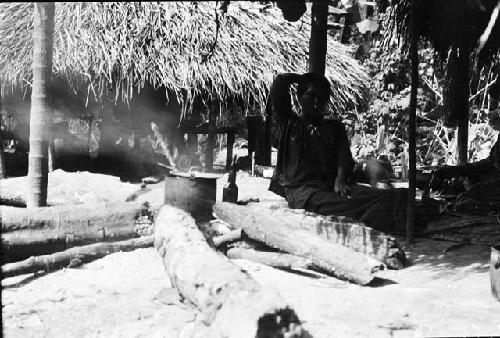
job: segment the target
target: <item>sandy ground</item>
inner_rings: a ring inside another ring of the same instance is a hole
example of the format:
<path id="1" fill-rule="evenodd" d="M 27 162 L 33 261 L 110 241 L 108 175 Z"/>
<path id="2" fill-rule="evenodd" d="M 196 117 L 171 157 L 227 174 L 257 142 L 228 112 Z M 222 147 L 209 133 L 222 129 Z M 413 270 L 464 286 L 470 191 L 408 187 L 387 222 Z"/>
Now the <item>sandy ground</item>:
<path id="1" fill-rule="evenodd" d="M 500 335 L 500 304 L 490 295 L 489 264 L 490 247 L 467 245 L 444 254 L 443 250 L 453 243 L 444 241 L 418 240 L 416 244 L 406 248 L 414 265 L 401 271 L 384 271 L 379 274 L 380 279 L 377 287 L 361 287 L 320 274 L 291 273 L 243 260 L 235 261 L 263 285 L 277 288 L 294 307 L 308 332 L 314 337 L 396 337 Z M 124 253 L 117 253 L 75 269 L 67 269 L 47 274 L 19 276 L 2 281 L 2 316 L 4 337 L 177 337 L 184 334 L 186 327 L 196 319 L 196 309 L 180 301 L 180 297 L 172 287 L 156 253 L 153 248 Z M 92 193 L 93 185 L 106 186 L 106 198 L 122 200 L 134 189 L 104 175 L 95 176 L 81 173 L 72 176 L 78 187 L 85 186 L 87 197 L 92 199 L 99 198 L 99 193 Z M 237 182 L 240 189 L 240 198 L 259 197 L 262 203 L 284 201 L 266 190 L 268 180 L 240 175 Z M 164 186 L 160 183 L 152 186 L 151 196 L 159 195 Z M 224 182 L 224 176 L 217 185 L 220 191 Z M 112 193 L 114 184 L 120 187 Z"/>

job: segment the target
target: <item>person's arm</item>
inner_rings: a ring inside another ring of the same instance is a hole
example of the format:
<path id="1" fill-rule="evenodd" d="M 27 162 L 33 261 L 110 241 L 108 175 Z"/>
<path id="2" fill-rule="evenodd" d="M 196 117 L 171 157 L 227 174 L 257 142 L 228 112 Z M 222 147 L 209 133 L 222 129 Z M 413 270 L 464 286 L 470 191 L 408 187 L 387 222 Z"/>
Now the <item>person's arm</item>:
<path id="1" fill-rule="evenodd" d="M 347 179 L 352 172 L 355 163 L 354 162 L 350 148 L 349 142 L 345 128 L 342 123 L 339 122 L 336 132 L 337 134 L 337 150 L 336 148 L 337 156 L 337 176 L 335 179 L 334 187 L 334 191 L 338 193 L 342 196 L 348 196 L 350 191 Z"/>
<path id="2" fill-rule="evenodd" d="M 268 100 L 267 104 L 268 106 L 266 109 L 268 115 L 272 111 L 278 121 L 286 121 L 292 117 L 292 108 L 290 92 L 289 93 L 290 87 L 293 83 L 297 83 L 300 79 L 300 75 L 295 73 L 284 73 L 276 76 L 271 86 Z"/>

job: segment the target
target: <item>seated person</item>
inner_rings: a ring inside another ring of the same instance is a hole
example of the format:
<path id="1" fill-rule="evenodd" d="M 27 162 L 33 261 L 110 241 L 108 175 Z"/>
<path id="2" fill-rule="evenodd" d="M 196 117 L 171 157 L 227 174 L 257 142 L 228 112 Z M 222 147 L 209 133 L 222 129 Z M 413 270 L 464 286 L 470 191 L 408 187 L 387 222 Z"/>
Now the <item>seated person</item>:
<path id="1" fill-rule="evenodd" d="M 441 180 L 462 177 L 467 177 L 473 183 L 486 182 L 500 179 L 500 151 L 499 140 L 493 145 L 488 158 L 476 162 L 455 166 L 448 166 L 446 165 L 439 168 L 434 172 L 434 179 Z"/>
<path id="2" fill-rule="evenodd" d="M 276 76 L 270 90 L 270 107 L 281 126 L 281 133 L 277 165 L 269 189 L 287 199 L 290 208 L 303 209 L 325 215 L 347 216 L 360 221 L 379 230 L 403 233 L 405 231 L 407 203 L 407 189 L 394 189 L 382 190 L 359 185 L 349 185 L 349 179 L 355 164 L 350 149 L 349 141 L 343 124 L 339 121 L 323 119 L 330 94 L 330 86 L 328 80 L 320 74 L 310 73 L 302 75 L 288 73 Z M 300 105 L 301 115 L 295 114 L 292 109 L 289 87 L 294 83 L 298 84 L 297 92 Z M 425 226 L 425 220 L 417 214 L 416 230 Z"/>
<path id="3" fill-rule="evenodd" d="M 500 212 L 500 147 L 498 139 L 490 151 L 489 157 L 480 161 L 456 166 L 443 166 L 434 171 L 432 187 L 436 188 L 442 184 L 443 180 L 453 178 L 466 177 L 464 188 L 465 192 L 458 196 L 454 208 L 455 211 L 476 214 L 486 214 L 490 212 Z"/>

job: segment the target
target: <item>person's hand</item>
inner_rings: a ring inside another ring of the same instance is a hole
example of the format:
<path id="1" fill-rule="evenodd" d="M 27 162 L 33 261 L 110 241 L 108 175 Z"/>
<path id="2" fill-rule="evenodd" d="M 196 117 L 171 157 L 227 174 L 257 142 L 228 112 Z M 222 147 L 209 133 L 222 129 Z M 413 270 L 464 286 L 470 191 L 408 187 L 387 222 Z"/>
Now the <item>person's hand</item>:
<path id="1" fill-rule="evenodd" d="M 342 178 L 338 176 L 335 180 L 334 187 L 334 192 L 339 194 L 340 196 L 349 198 L 350 196 L 350 189 L 346 181 Z"/>

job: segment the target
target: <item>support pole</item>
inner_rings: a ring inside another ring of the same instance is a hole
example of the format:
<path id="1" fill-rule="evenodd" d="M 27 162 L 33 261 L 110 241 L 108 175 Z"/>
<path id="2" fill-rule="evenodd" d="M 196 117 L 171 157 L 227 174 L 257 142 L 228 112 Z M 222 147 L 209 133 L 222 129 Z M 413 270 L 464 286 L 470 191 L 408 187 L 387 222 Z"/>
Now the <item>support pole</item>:
<path id="1" fill-rule="evenodd" d="M 205 167 L 208 171 L 213 169 L 213 154 L 215 146 L 215 141 L 216 116 L 215 112 L 211 111 L 209 113 L 209 117 L 208 134 L 206 151 L 205 162 Z"/>
<path id="2" fill-rule="evenodd" d="M 229 132 L 225 135 L 227 135 L 227 143 L 226 164 L 226 170 L 230 170 L 231 168 L 233 156 L 233 148 L 235 140 L 235 136 L 234 133 L 230 132 Z"/>
<path id="3" fill-rule="evenodd" d="M 456 88 L 457 91 L 456 96 L 457 101 L 456 105 L 457 113 L 457 140 L 458 164 L 461 165 L 468 163 L 468 139 L 469 107 L 469 75 L 470 71 L 469 60 L 470 51 L 468 46 L 463 42 L 459 51 L 457 69 L 457 74 L 455 74 Z"/>
<path id="4" fill-rule="evenodd" d="M 311 34 L 309 44 L 309 72 L 313 72 L 323 74 L 325 73 L 325 69 L 327 46 L 327 28 L 328 6 L 328 0 L 314 0 L 312 5 L 311 26 Z"/>
<path id="5" fill-rule="evenodd" d="M 418 78 L 418 36 L 416 24 L 416 0 L 411 1 L 411 25 L 410 29 L 411 39 L 410 51 L 411 67 L 411 88 L 410 107 L 408 123 L 409 145 L 408 154 L 409 152 L 409 161 L 408 176 L 409 182 L 407 210 L 406 231 L 406 240 L 408 244 L 413 242 L 415 218 L 416 175 L 416 118 L 417 100 Z"/>

